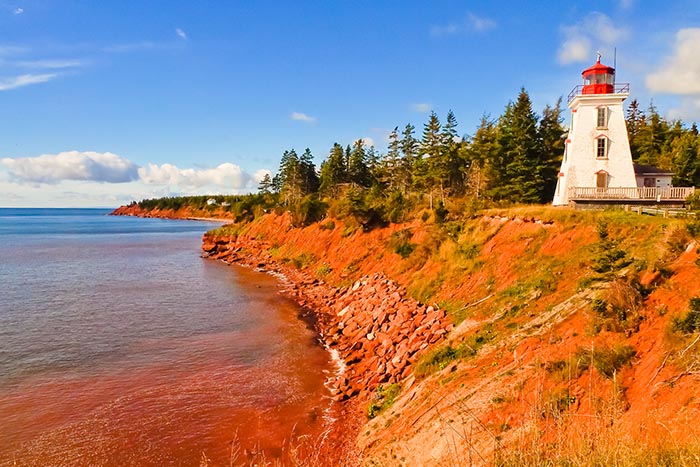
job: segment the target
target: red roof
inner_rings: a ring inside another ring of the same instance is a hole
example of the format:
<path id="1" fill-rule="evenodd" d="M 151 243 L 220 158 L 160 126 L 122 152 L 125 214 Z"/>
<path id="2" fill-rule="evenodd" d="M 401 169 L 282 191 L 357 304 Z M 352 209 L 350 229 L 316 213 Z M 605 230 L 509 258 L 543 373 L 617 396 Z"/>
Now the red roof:
<path id="1" fill-rule="evenodd" d="M 598 60 L 594 65 L 588 68 L 582 72 L 583 77 L 590 74 L 604 74 L 608 73 L 613 75 L 615 71 L 615 68 L 604 65 Z"/>

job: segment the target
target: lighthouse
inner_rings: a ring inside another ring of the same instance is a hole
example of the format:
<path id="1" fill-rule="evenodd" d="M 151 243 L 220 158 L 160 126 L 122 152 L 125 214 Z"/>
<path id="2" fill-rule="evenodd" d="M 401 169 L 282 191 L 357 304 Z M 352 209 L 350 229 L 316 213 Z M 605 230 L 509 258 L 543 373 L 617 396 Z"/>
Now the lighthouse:
<path id="1" fill-rule="evenodd" d="M 622 102 L 629 96 L 629 84 L 615 84 L 615 68 L 601 64 L 601 57 L 598 53 L 596 63 L 582 72 L 583 84 L 576 86 L 568 96 L 568 106 L 571 112 L 570 128 L 567 137 L 553 201 L 553 205 L 568 205 L 573 193 L 585 192 L 594 195 L 615 192 L 609 188 L 637 187 L 637 183 L 629 143 Z"/>

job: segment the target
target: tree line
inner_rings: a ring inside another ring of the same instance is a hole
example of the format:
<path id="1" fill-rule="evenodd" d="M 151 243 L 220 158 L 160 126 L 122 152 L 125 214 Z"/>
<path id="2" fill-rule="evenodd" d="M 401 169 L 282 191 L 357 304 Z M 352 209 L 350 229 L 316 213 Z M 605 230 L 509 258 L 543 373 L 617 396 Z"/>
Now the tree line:
<path id="1" fill-rule="evenodd" d="M 672 182 L 674 186 L 700 186 L 700 139 L 697 125 L 694 123 L 689 127 L 679 120 L 668 120 L 663 118 L 651 102 L 646 111 L 641 109 L 637 100 L 632 100 L 628 106 L 626 113 L 626 121 L 633 161 L 640 164 L 649 165 L 674 173 L 674 177 Z"/>
<path id="2" fill-rule="evenodd" d="M 496 119 L 484 114 L 472 135 L 460 135 L 456 116 L 450 110 L 443 121 L 432 111 L 420 132 L 411 124 L 394 128 L 389 135 L 387 153 L 380 153 L 360 140 L 344 146 L 335 142 L 318 168 L 309 148 L 299 155 L 293 148 L 284 152 L 275 176 L 266 175 L 260 183 L 257 194 L 239 197 L 227 197 L 228 209 L 240 220 L 253 218 L 260 213 L 275 209 L 290 211 L 297 225 L 317 221 L 328 213 L 337 217 L 353 217 L 365 227 L 383 223 L 404 221 L 418 206 L 430 207 L 438 221 L 448 216 L 446 206 L 522 203 L 547 203 L 552 201 L 566 138 L 560 99 L 544 108 L 540 115 L 535 112 L 528 94 L 523 87 L 515 100 L 508 103 Z M 675 172 L 674 186 L 700 186 L 700 138 L 696 124 L 689 126 L 678 120 L 670 121 L 662 118 L 652 103 L 647 110 L 641 110 L 637 101 L 632 100 L 625 115 L 633 161 Z M 178 198 L 168 198 L 169 207 L 185 201 Z M 197 197 L 188 201 L 204 204 L 204 198 Z M 160 200 L 145 200 L 140 203 L 155 202 Z M 459 198 L 461 203 L 448 203 Z"/>
<path id="3" fill-rule="evenodd" d="M 473 136 L 459 135 L 456 116 L 450 110 L 442 122 L 435 112 L 431 112 L 419 135 L 411 123 L 390 132 L 387 153 L 381 154 L 360 140 L 344 147 L 336 142 L 318 169 L 308 148 L 301 156 L 293 149 L 283 153 L 277 174 L 273 177 L 267 176 L 260 182 L 259 193 L 277 195 L 283 205 L 293 205 L 311 197 L 320 201 L 347 200 L 352 206 L 370 211 L 373 205 L 389 211 L 396 211 L 397 204 L 406 206 L 411 200 L 427 199 L 432 207 L 444 206 L 448 198 L 462 197 L 516 203 L 542 203 L 551 201 L 564 148 L 565 130 L 562 124 L 561 98 L 552 106 L 547 105 L 540 116 L 534 111 L 528 93 L 522 88 L 517 99 L 507 105 L 503 114 L 494 119 L 484 115 Z"/>

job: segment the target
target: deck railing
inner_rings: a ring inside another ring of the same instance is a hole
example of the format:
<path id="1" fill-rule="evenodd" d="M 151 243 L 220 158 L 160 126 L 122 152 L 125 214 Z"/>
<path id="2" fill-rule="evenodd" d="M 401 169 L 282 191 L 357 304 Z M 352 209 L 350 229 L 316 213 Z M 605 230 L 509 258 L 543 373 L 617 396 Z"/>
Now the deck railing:
<path id="1" fill-rule="evenodd" d="M 668 201 L 683 201 L 695 192 L 695 187 L 609 187 L 605 188 L 589 187 L 569 187 L 568 194 L 570 200 L 645 200 Z"/>
<path id="2" fill-rule="evenodd" d="M 614 89 L 613 94 L 628 94 L 630 90 L 630 83 L 619 83 L 614 85 Z M 584 95 L 583 92 L 584 85 L 576 85 L 573 89 L 569 94 L 567 99 L 567 103 L 571 102 L 573 98 L 579 95 Z"/>

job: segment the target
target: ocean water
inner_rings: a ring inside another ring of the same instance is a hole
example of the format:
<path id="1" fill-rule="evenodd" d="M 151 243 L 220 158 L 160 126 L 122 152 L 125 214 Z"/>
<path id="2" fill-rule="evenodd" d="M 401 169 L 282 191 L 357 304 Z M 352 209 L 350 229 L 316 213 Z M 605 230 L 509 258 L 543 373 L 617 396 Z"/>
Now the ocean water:
<path id="1" fill-rule="evenodd" d="M 300 318 L 297 305 L 279 293 L 282 286 L 277 277 L 200 258 L 201 235 L 216 223 L 106 216 L 107 210 L 83 209 L 4 209 L 0 210 L 0 465 L 57 466 L 166 466 L 229 465 L 232 442 L 243 450 L 263 449 L 271 456 L 280 455 L 284 440 L 292 434 L 319 434 L 324 428 L 324 415 L 329 405 L 323 377 L 331 368 L 328 354 L 316 343 L 315 335 Z"/>

